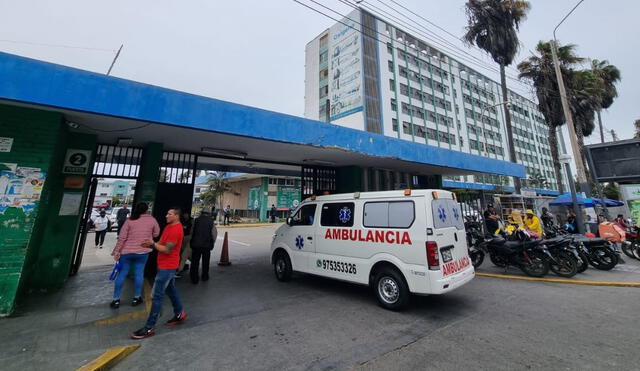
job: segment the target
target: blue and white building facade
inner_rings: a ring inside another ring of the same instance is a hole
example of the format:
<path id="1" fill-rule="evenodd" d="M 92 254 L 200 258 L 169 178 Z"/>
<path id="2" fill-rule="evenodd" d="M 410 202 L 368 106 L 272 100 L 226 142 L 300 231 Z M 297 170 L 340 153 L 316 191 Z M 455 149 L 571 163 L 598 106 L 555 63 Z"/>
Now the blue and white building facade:
<path id="1" fill-rule="evenodd" d="M 510 161 L 504 115 L 500 84 L 450 56 L 417 37 L 362 10 L 354 10 L 338 23 L 323 32 L 306 46 L 305 83 L 305 117 L 311 119 L 415 142 L 505 161 Z M 557 194 L 556 181 L 549 144 L 547 126 L 535 102 L 510 90 L 509 97 L 515 148 L 519 163 L 525 166 L 527 178 L 539 173 L 545 177 L 549 184 L 548 189 L 537 189 L 538 194 Z M 488 175 L 444 177 L 443 185 L 449 187 L 492 190 L 499 184 L 506 190 L 513 190 L 513 178 Z"/>

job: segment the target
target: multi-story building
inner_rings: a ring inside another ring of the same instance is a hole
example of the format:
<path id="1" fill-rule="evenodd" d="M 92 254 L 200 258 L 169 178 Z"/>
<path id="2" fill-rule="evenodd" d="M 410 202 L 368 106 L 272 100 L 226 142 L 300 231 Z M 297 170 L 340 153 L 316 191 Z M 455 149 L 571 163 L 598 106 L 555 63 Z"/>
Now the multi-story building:
<path id="1" fill-rule="evenodd" d="M 504 114 L 505 104 L 500 104 L 508 99 L 512 120 L 514 144 L 518 162 L 525 166 L 528 178 L 538 173 L 547 179 L 550 189 L 538 189 L 539 194 L 553 194 L 557 187 L 547 135 L 548 129 L 536 103 L 512 91 L 507 99 L 502 98 L 500 84 L 415 36 L 363 10 L 355 10 L 306 45 L 305 86 L 305 116 L 311 119 L 463 152 L 509 161 L 509 153 Z M 500 188 L 513 190 L 513 180 L 487 174 L 475 176 L 444 177 L 444 187 L 486 189 Z"/>
<path id="2" fill-rule="evenodd" d="M 223 194 L 221 202 L 215 207 L 219 208 L 229 205 L 235 214 L 247 220 L 253 219 L 262 221 L 266 221 L 269 217 L 269 213 L 272 205 L 276 206 L 278 217 L 287 217 L 291 210 L 298 206 L 302 199 L 301 194 L 301 181 L 299 177 L 285 176 L 273 176 L 257 174 L 235 173 L 227 173 L 227 178 L 230 189 Z M 207 182 L 211 175 L 203 175 L 196 178 L 193 202 L 198 207 L 194 208 L 198 210 L 203 206 L 199 195 L 210 187 Z M 223 216 L 218 213 L 218 220 Z"/>
<path id="3" fill-rule="evenodd" d="M 132 203 L 135 189 L 135 180 L 126 180 L 107 178 L 99 178 L 94 200 L 94 206 L 103 206 L 110 205 L 114 202 L 121 203 Z"/>

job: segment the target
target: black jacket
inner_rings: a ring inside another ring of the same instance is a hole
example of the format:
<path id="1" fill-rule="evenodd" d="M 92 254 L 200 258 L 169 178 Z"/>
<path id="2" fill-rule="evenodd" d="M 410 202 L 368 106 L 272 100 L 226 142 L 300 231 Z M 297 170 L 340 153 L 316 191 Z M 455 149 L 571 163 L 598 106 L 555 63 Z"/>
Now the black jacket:
<path id="1" fill-rule="evenodd" d="M 202 250 L 207 249 L 212 250 L 214 246 L 215 240 L 217 237 L 217 230 L 210 215 L 200 215 L 193 224 L 193 228 L 191 232 L 191 240 L 190 244 L 192 249 L 198 249 Z"/>

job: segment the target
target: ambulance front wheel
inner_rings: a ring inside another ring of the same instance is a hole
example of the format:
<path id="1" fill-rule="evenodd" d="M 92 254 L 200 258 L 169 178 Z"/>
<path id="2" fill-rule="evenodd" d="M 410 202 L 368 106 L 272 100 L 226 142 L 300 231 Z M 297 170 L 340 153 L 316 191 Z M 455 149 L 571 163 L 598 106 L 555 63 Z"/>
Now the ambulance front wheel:
<path id="1" fill-rule="evenodd" d="M 410 293 L 406 283 L 400 272 L 396 269 L 389 267 L 383 267 L 374 274 L 373 286 L 374 292 L 379 303 L 383 307 L 390 310 L 400 310 L 406 307 L 409 303 Z"/>
<path id="2" fill-rule="evenodd" d="M 290 280 L 292 276 L 292 266 L 291 261 L 287 253 L 283 251 L 276 252 L 274 259 L 274 271 L 277 279 L 282 282 L 285 282 Z"/>

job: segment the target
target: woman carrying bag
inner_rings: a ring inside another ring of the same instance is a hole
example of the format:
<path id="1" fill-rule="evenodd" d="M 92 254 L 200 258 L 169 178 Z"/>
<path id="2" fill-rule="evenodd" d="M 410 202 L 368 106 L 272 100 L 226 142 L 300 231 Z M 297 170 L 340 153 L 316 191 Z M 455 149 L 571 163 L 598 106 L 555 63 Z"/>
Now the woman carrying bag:
<path id="1" fill-rule="evenodd" d="M 143 240 L 158 237 L 160 230 L 158 223 L 151 215 L 147 214 L 148 208 L 148 204 L 144 203 L 138 203 L 135 207 L 130 217 L 125 223 L 122 228 L 116 245 L 112 253 L 114 260 L 119 261 L 121 266 L 120 271 L 115 280 L 114 294 L 113 299 L 110 305 L 114 310 L 120 307 L 120 297 L 123 285 L 131 266 L 133 266 L 134 282 L 134 297 L 132 302 L 132 306 L 140 305 L 143 301 L 142 296 L 143 278 L 145 265 L 151 249 L 140 246 Z"/>

